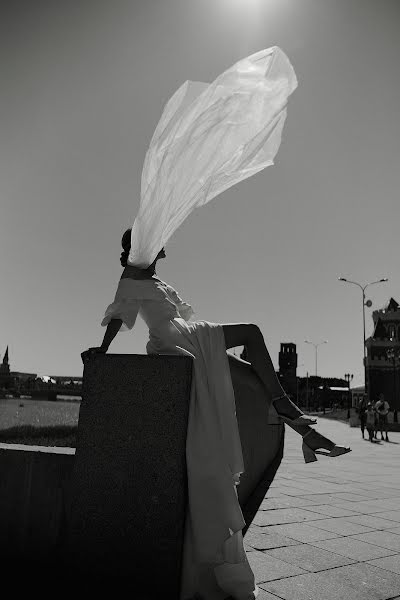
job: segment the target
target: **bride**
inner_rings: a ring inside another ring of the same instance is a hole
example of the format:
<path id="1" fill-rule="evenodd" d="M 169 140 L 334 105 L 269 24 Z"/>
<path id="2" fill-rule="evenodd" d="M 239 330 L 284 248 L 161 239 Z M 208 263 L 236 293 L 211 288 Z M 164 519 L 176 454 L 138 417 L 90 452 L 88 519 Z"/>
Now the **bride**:
<path id="1" fill-rule="evenodd" d="M 202 206 L 236 183 L 271 165 L 279 147 L 286 114 L 287 98 L 297 86 L 296 76 L 286 55 L 277 46 L 256 53 L 238 62 L 220 75 L 210 84 L 186 81 L 167 102 L 146 154 L 142 175 L 140 207 L 132 228 L 123 233 L 120 262 L 124 268 L 113 301 L 106 310 L 101 324 L 107 328 L 102 343 L 81 353 L 84 363 L 98 353 L 105 353 L 118 332 L 131 330 L 139 313 L 149 327 L 148 354 L 182 354 L 193 358 L 193 371 L 186 445 L 186 458 L 188 481 L 188 505 L 185 527 L 180 600 L 223 600 L 230 597 L 236 600 L 250 600 L 256 597 L 258 590 L 244 550 L 242 531 L 245 525 L 236 489 L 244 469 L 227 349 L 245 345 L 248 364 L 264 386 L 266 402 L 287 423 L 302 435 L 305 462 L 316 460 L 315 451 L 322 447 L 331 458 L 351 451 L 325 438 L 311 427 L 316 421 L 303 414 L 284 391 L 277 377 L 261 331 L 255 323 L 221 324 L 192 319 L 193 310 L 172 287 L 157 276 L 155 263 L 165 257 L 164 246 L 173 233 L 195 208 Z"/>
<path id="2" fill-rule="evenodd" d="M 107 308 L 101 324 L 107 326 L 101 346 L 90 348 L 81 354 L 84 362 L 99 353 L 106 353 L 117 332 L 132 330 L 139 313 L 149 327 L 149 339 L 146 348 L 148 354 L 183 354 L 193 357 L 194 376 L 190 404 L 186 454 L 188 475 L 189 507 L 186 525 L 182 577 L 182 600 L 199 595 L 206 600 L 221 600 L 229 595 L 238 600 L 254 598 L 257 590 L 243 547 L 242 529 L 245 525 L 235 490 L 244 469 L 235 411 L 234 398 L 226 349 L 245 345 L 250 364 L 264 385 L 266 402 L 270 401 L 280 417 L 303 435 L 303 452 L 306 463 L 316 459 L 315 450 L 322 448 L 332 457 L 347 453 L 351 449 L 339 446 L 310 427 L 317 422 L 303 414 L 284 391 L 276 374 L 260 329 L 253 323 L 221 324 L 192 320 L 193 308 L 183 301 L 174 288 L 158 278 L 155 264 L 166 255 L 163 247 L 153 262 L 146 270 L 128 264 L 131 234 L 129 228 L 122 237 L 123 251 L 119 260 L 124 268 L 113 302 Z"/>

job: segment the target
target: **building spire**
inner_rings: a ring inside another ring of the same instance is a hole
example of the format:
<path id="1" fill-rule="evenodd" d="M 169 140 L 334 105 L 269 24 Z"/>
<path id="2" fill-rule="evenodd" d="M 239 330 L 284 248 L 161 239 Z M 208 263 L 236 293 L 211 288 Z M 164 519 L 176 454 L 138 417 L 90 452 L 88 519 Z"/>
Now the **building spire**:
<path id="1" fill-rule="evenodd" d="M 5 365 L 8 365 L 9 363 L 9 353 L 8 344 L 7 347 L 3 360 L 3 364 Z"/>

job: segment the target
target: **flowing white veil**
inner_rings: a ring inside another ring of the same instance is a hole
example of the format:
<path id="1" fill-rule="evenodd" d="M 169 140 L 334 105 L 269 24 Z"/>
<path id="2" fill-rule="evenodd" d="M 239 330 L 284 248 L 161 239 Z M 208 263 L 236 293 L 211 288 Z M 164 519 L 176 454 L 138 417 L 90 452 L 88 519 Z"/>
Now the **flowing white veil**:
<path id="1" fill-rule="evenodd" d="M 258 52 L 239 61 L 216 78 L 211 84 L 188 81 L 178 88 L 165 106 L 147 151 L 142 172 L 140 206 L 132 228 L 131 243 L 128 263 L 146 269 L 174 232 L 194 209 L 205 204 L 230 187 L 272 164 L 281 142 L 281 136 L 286 114 L 287 99 L 297 86 L 297 79 L 290 61 L 282 50 L 275 46 Z"/>

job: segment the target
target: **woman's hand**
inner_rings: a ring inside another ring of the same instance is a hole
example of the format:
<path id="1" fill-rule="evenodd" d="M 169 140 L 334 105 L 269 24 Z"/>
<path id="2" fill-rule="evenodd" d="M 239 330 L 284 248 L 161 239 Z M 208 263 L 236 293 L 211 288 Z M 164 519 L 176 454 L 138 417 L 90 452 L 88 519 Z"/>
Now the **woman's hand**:
<path id="1" fill-rule="evenodd" d="M 102 347 L 92 347 L 88 349 L 81 353 L 81 357 L 83 362 L 84 363 L 97 354 L 104 354 L 106 353 L 106 349 Z"/>

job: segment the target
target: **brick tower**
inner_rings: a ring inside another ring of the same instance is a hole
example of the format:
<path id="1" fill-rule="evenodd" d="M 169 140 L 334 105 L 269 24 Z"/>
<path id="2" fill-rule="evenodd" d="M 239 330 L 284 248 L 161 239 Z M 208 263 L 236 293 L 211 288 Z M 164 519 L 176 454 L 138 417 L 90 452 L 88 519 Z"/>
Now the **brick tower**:
<path id="1" fill-rule="evenodd" d="M 279 362 L 279 378 L 284 390 L 294 398 L 296 397 L 297 369 L 297 359 L 296 344 L 292 343 L 280 343 Z"/>

